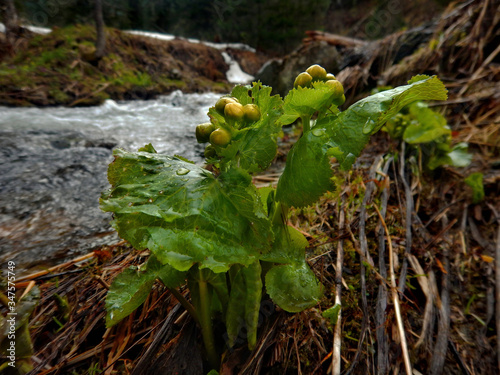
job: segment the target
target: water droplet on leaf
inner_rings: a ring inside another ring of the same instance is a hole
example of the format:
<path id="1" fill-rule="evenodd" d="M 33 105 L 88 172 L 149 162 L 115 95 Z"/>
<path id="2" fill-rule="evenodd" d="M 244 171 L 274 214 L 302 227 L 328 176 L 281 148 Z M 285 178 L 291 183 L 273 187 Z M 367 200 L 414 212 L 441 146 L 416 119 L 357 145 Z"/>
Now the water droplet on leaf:
<path id="1" fill-rule="evenodd" d="M 189 173 L 190 171 L 189 169 L 183 168 L 179 168 L 176 172 L 177 175 L 185 175 Z"/>
<path id="2" fill-rule="evenodd" d="M 375 129 L 377 122 L 370 118 L 368 118 L 363 127 L 363 134 L 369 134 Z"/>
<path id="3" fill-rule="evenodd" d="M 320 136 L 324 135 L 325 131 L 324 129 L 320 128 L 314 128 L 313 130 L 312 128 L 312 134 L 315 136 L 321 137 Z"/>

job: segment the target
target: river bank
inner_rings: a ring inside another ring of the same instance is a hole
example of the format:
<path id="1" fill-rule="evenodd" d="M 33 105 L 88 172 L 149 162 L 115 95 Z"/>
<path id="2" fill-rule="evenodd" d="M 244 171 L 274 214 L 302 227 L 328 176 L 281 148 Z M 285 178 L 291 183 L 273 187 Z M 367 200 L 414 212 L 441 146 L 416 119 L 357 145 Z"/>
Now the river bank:
<path id="1" fill-rule="evenodd" d="M 95 28 L 84 24 L 62 28 L 54 28 L 50 33 L 36 34 L 27 30 L 17 42 L 14 48 L 7 48 L 4 39 L 4 35 L 0 33 L 0 59 L 0 105 L 13 106 L 86 106 L 102 104 L 106 100 L 149 99 L 178 90 L 188 93 L 197 92 L 229 92 L 233 84 L 226 74 L 231 68 L 232 61 L 245 60 L 247 72 L 252 76 L 267 58 L 251 51 L 238 50 L 234 48 L 218 49 L 213 46 L 177 38 L 168 40 L 124 32 L 116 29 L 107 28 L 107 55 L 101 59 L 95 59 L 94 54 Z"/>
<path id="2" fill-rule="evenodd" d="M 118 238 L 110 226 L 111 216 L 98 208 L 99 194 L 108 187 L 106 174 L 108 165 L 112 160 L 112 148 L 119 147 L 129 150 L 135 150 L 151 142 L 158 151 L 169 155 L 180 154 L 196 162 L 202 162 L 204 147 L 195 142 L 195 128 L 197 124 L 207 121 L 207 109 L 215 102 L 219 95 L 213 93 L 197 94 L 187 94 L 177 91 L 154 100 L 140 100 L 117 102 L 108 99 L 102 106 L 68 108 L 64 107 L 24 108 L 14 107 L 2 108 L 0 112 L 0 265 L 8 260 L 15 261 L 20 275 L 28 269 L 49 267 L 102 245 L 114 243 Z"/>

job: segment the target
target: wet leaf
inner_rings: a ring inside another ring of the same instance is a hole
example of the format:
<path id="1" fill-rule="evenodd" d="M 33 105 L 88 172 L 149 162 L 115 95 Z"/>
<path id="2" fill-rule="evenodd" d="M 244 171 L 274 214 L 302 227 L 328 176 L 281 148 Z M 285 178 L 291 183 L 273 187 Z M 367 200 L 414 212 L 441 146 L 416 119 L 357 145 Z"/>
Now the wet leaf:
<path id="1" fill-rule="evenodd" d="M 338 317 L 339 314 L 341 309 L 341 305 L 337 304 L 335 304 L 335 305 L 326 310 L 322 313 L 322 315 L 325 319 L 329 319 L 329 320 L 333 326 L 334 325 L 337 323 Z"/>
<path id="2" fill-rule="evenodd" d="M 275 303 L 284 310 L 290 312 L 299 312 L 305 309 L 313 306 L 318 303 L 322 296 L 322 292 L 323 288 L 320 282 L 316 278 L 314 274 L 305 262 L 301 264 L 292 264 L 276 266 L 267 272 L 265 280 L 267 292 Z"/>
<path id="3" fill-rule="evenodd" d="M 232 347 L 236 342 L 237 336 L 246 331 L 246 337 L 250 349 L 254 348 L 256 344 L 259 312 L 263 285 L 261 277 L 261 269 L 260 262 L 257 261 L 247 267 L 237 266 L 231 273 L 231 289 L 226 318 L 226 324 L 229 341 L 229 346 Z"/>
<path id="4" fill-rule="evenodd" d="M 316 125 L 297 142 L 289 153 L 285 169 L 279 181 L 276 193 L 277 200 L 285 203 L 290 206 L 301 207 L 309 205 L 316 201 L 323 194 L 334 187 L 331 181 L 332 172 L 330 168 L 329 158 L 335 155 L 342 169 L 348 170 L 364 148 L 371 135 L 378 131 L 384 124 L 405 106 L 415 101 L 422 100 L 436 100 L 447 99 L 446 90 L 440 80 L 435 77 L 429 77 L 408 85 L 381 92 L 359 101 L 338 115 L 332 114 L 317 121 Z"/>
<path id="5" fill-rule="evenodd" d="M 150 272 L 140 271 L 135 267 L 130 267 L 125 270 L 114 279 L 108 292 L 106 300 L 106 327 L 111 327 L 115 325 L 134 311 L 143 304 L 150 292 L 156 276 Z"/>
<path id="6" fill-rule="evenodd" d="M 411 144 L 427 143 L 438 139 L 442 137 L 451 135 L 451 130 L 447 125 L 446 120 L 443 116 L 427 107 L 424 103 L 419 102 L 411 105 L 409 110 L 410 114 L 415 120 L 406 127 L 403 136 L 404 141 Z"/>
<path id="7" fill-rule="evenodd" d="M 282 113 L 282 99 L 277 95 L 271 96 L 271 87 L 264 86 L 259 82 L 254 82 L 252 87 L 244 86 L 236 86 L 232 91 L 231 96 L 237 98 L 241 104 L 254 104 L 258 106 L 262 117 L 254 123 L 248 124 L 237 132 L 228 147 L 219 149 L 219 153 L 223 158 L 223 162 L 234 162 L 241 168 L 249 172 L 254 172 L 265 170 L 276 156 L 277 148 L 277 137 L 281 130 L 281 125 L 276 121 Z M 221 115 L 212 107 L 209 111 L 209 115 L 215 119 L 222 126 L 227 127 L 225 118 Z"/>
<path id="8" fill-rule="evenodd" d="M 277 225 L 272 229 L 274 230 L 275 238 L 271 251 L 261 256 L 261 260 L 269 262 L 280 263 L 302 263 L 304 260 L 306 247 L 308 246 L 308 242 L 304 235 L 296 229 L 290 226 Z"/>
<path id="9" fill-rule="evenodd" d="M 186 277 L 186 272 L 179 271 L 167 264 L 165 265 L 161 264 L 155 256 L 151 255 L 148 260 L 146 266 L 139 269 L 134 266 L 127 268 L 114 279 L 112 283 L 106 299 L 106 308 L 107 312 L 106 321 L 106 326 L 110 327 L 116 324 L 129 315 L 144 303 L 147 297 L 155 280 L 158 278 L 169 288 L 174 288 L 184 284 Z"/>
<path id="10" fill-rule="evenodd" d="M 251 182 L 251 178 L 245 171 L 235 168 L 216 177 L 206 170 L 177 158 L 149 152 L 128 152 L 121 150 L 114 150 L 115 161 L 110 165 L 108 176 L 112 187 L 110 191 L 104 193 L 100 201 L 101 209 L 114 213 L 113 225 L 121 237 L 140 250 L 149 248 L 162 264 L 168 264 L 180 271 L 186 271 L 195 263 L 217 272 L 227 271 L 231 265 L 236 263 L 249 265 L 259 258 L 260 254 L 269 250 L 269 243 L 272 236 L 269 223 L 258 194 Z"/>

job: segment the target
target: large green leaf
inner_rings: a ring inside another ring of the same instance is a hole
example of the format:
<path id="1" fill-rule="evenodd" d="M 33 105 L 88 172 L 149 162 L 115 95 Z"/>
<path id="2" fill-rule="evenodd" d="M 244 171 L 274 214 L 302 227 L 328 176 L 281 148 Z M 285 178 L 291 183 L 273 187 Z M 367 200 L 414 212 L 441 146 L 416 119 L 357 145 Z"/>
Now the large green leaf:
<path id="1" fill-rule="evenodd" d="M 249 124 L 234 135 L 230 145 L 224 148 L 220 148 L 218 152 L 223 158 L 222 162 L 226 163 L 231 162 L 243 169 L 252 172 L 266 169 L 272 161 L 276 155 L 277 149 L 277 137 L 281 130 L 280 124 L 276 121 L 282 113 L 282 99 L 277 95 L 271 96 L 271 87 L 264 86 L 259 82 L 254 82 L 252 87 L 246 86 L 236 86 L 232 91 L 231 96 L 237 98 L 242 105 L 249 104 L 255 104 L 259 107 L 261 114 L 261 118 L 254 123 Z M 218 126 L 228 127 L 223 116 L 213 107 L 209 109 L 209 115 Z"/>
<path id="2" fill-rule="evenodd" d="M 162 264 L 168 264 L 180 271 L 187 271 L 194 263 L 199 263 L 200 268 L 208 268 L 215 272 L 226 272 L 232 264 L 249 265 L 259 258 L 260 254 L 268 251 L 272 233 L 261 202 L 249 175 L 244 171 L 234 168 L 216 178 L 213 174 L 204 169 L 177 158 L 144 151 L 132 153 L 118 149 L 114 151 L 115 161 L 109 166 L 108 177 L 113 188 L 103 194 L 100 202 L 102 210 L 114 213 L 113 225 L 121 237 L 127 240 L 137 249 L 149 248 Z"/>
<path id="3" fill-rule="evenodd" d="M 245 330 L 249 348 L 253 349 L 256 344 L 259 312 L 263 286 L 261 276 L 261 266 L 259 260 L 246 267 L 235 266 L 235 269 L 230 272 L 231 280 L 231 289 L 226 318 L 226 325 L 230 348 L 234 345 L 241 330 Z"/>
<path id="4" fill-rule="evenodd" d="M 287 225 L 275 225 L 273 229 L 275 238 L 271 251 L 261 256 L 261 260 L 276 263 L 302 263 L 304 260 L 306 247 L 308 246 L 308 242 L 304 235 L 296 229 Z"/>
<path id="5" fill-rule="evenodd" d="M 447 125 L 446 120 L 443 116 L 427 107 L 427 105 L 420 102 L 418 102 L 411 105 L 409 109 L 410 114 L 415 120 L 406 127 L 403 136 L 404 141 L 411 144 L 427 143 L 438 139 L 443 136 L 448 136 L 451 134 L 451 130 Z"/>
<path id="6" fill-rule="evenodd" d="M 336 96 L 328 85 L 323 82 L 314 82 L 314 87 L 308 88 L 300 87 L 292 89 L 285 98 L 284 105 L 284 113 L 279 120 L 282 125 L 290 124 L 302 116 L 311 116 L 317 112 L 324 112 L 327 108 L 331 107 L 332 103 Z M 332 109 L 332 113 L 338 113 L 336 106 Z"/>
<path id="7" fill-rule="evenodd" d="M 108 292 L 106 300 L 106 325 L 108 328 L 116 324 L 136 310 L 139 306 L 143 304 L 150 292 L 155 279 L 157 275 L 150 272 L 137 270 L 137 267 L 131 267 L 126 269 L 114 279 Z"/>
<path id="8" fill-rule="evenodd" d="M 322 296 L 323 287 L 306 263 L 302 262 L 301 264 L 294 264 L 282 265 L 274 267 L 266 274 L 265 280 L 267 292 L 276 304 L 286 311 L 291 312 L 299 312 L 318 303 Z"/>
<path id="9" fill-rule="evenodd" d="M 129 315 L 144 303 L 150 291 L 155 279 L 159 278 L 168 288 L 174 288 L 180 286 L 185 282 L 186 272 L 179 271 L 169 265 L 164 265 L 159 262 L 154 255 L 151 255 L 144 270 L 134 266 L 132 266 L 126 269 L 115 278 L 112 283 L 106 299 L 106 309 L 107 313 L 106 320 L 106 326 L 110 327 L 116 324 Z"/>
<path id="10" fill-rule="evenodd" d="M 316 125 L 297 142 L 289 153 L 285 169 L 279 181 L 276 193 L 276 199 L 290 206 L 300 207 L 306 206 L 314 202 L 325 192 L 332 188 L 329 158 L 333 156 L 337 158 L 341 168 L 345 170 L 349 169 L 368 141 L 371 135 L 378 131 L 386 121 L 407 105 L 417 100 L 442 100 L 447 98 L 446 89 L 440 80 L 435 77 L 427 77 L 419 76 L 408 85 L 381 92 L 359 101 L 338 115 L 332 114 L 317 121 Z"/>
<path id="11" fill-rule="evenodd" d="M 309 205 L 314 202 L 326 191 L 335 187 L 331 180 L 332 171 L 327 153 L 328 147 L 328 138 L 325 131 L 320 132 L 316 128 L 304 134 L 294 145 L 287 157 L 286 165 L 283 173 L 279 180 L 276 192 L 276 199 L 290 206 L 300 207 Z"/>
<path id="12" fill-rule="evenodd" d="M 160 279 L 163 284 L 168 288 L 176 288 L 181 286 L 185 282 L 186 276 L 186 271 L 179 271 L 168 264 L 161 264 L 155 256 L 152 254 L 148 260 L 147 267 L 147 273 L 152 279 L 156 278 Z"/>

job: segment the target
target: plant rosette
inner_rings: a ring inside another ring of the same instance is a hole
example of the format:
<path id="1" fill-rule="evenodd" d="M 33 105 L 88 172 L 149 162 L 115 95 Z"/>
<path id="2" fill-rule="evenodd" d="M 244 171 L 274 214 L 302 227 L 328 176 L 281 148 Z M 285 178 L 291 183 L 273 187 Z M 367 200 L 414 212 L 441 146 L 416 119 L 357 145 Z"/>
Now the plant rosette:
<path id="1" fill-rule="evenodd" d="M 210 123 L 216 128 L 210 133 L 209 140 L 216 144 L 209 145 L 205 151 L 215 173 L 181 158 L 158 154 L 150 144 L 133 153 L 117 149 L 107 172 L 111 188 L 103 193 L 100 202 L 101 210 L 113 213 L 113 225 L 119 235 L 139 250 L 150 249 L 151 255 L 145 267 L 127 269 L 113 281 L 106 300 L 106 327 L 114 326 L 144 302 L 155 280 L 159 280 L 177 296 L 176 288 L 187 283 L 192 301 L 181 301 L 201 328 L 207 358 L 213 370 L 219 368 L 222 348 L 216 348 L 212 322 L 217 316 L 224 322 L 227 334 L 227 345 L 231 347 L 239 342 L 238 337 L 246 337 L 250 350 L 256 345 L 262 295 L 265 290 L 274 302 L 285 311 L 295 313 L 316 305 L 322 299 L 323 287 L 306 262 L 305 253 L 308 242 L 302 233 L 287 224 L 289 207 L 303 207 L 313 204 L 327 191 L 334 189 L 330 160 L 333 155 L 345 171 L 349 169 L 372 135 L 405 106 L 418 100 L 443 100 L 447 97 L 444 85 L 437 77 L 417 76 L 406 85 L 373 95 L 354 104 L 341 113 L 337 107 L 339 90 L 333 90 L 327 72 L 324 78 L 321 69 L 314 68 L 312 72 L 317 79 L 308 87 L 296 86 L 284 99 L 271 95 L 271 88 L 258 82 L 248 86 L 236 86 L 228 97 L 209 109 Z M 282 127 L 299 120 L 303 122 L 303 135 L 294 145 L 287 157 L 286 165 L 277 186 L 258 189 L 252 184 L 251 173 L 267 170 L 277 153 L 277 139 Z M 260 114 L 235 116 L 226 107 L 236 103 Z M 215 142 L 215 132 L 222 129 L 230 134 L 230 141 Z M 313 114 L 317 119 L 311 124 Z"/>

